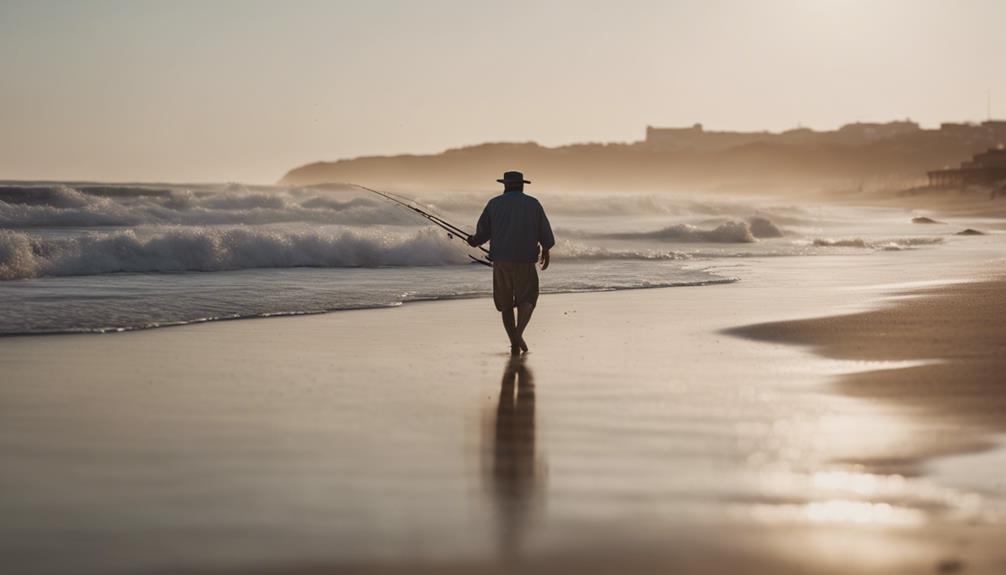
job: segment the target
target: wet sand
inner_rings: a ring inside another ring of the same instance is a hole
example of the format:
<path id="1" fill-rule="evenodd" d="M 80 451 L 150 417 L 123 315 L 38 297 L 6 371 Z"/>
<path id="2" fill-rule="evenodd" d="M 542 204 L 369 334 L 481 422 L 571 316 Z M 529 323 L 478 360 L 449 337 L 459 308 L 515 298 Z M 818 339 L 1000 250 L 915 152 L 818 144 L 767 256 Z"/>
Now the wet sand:
<path id="1" fill-rule="evenodd" d="M 1002 310 L 997 288 L 950 284 L 943 303 L 909 299 L 898 305 L 923 306 L 922 324 L 892 310 L 859 313 L 906 291 L 905 282 L 950 282 L 978 277 L 1002 251 L 996 246 L 966 258 L 952 251 L 964 242 L 936 250 L 857 256 L 752 259 L 735 264 L 739 283 L 702 287 L 543 296 L 527 336 L 533 352 L 513 363 L 489 300 L 458 300 L 304 317 L 240 321 L 103 336 L 20 337 L 0 339 L 0 552 L 17 573 L 233 573 L 512 572 L 850 573 L 1004 572 L 1003 487 L 972 489 L 926 466 L 939 454 L 997 454 L 996 388 L 989 382 L 957 388 L 984 395 L 938 408 L 939 381 L 926 383 L 934 399 L 905 402 L 882 378 L 903 365 L 860 361 L 946 358 L 958 373 L 995 373 L 973 356 L 995 356 L 996 344 L 926 349 L 924 332 L 865 356 L 864 326 L 897 333 L 904 327 L 929 333 L 996 334 L 964 323 Z M 758 325 L 743 334 L 776 333 L 820 346 L 833 360 L 802 348 L 724 334 L 739 325 Z M 850 313 L 861 320 L 826 319 L 813 331 L 805 322 L 765 323 Z M 994 459 L 969 465 L 987 477 L 999 472 Z M 874 380 L 887 392 L 863 391 Z M 967 441 L 940 442 L 950 432 Z"/>
<path id="2" fill-rule="evenodd" d="M 842 376 L 837 385 L 844 394 L 869 400 L 904 406 L 931 422 L 932 429 L 941 431 L 918 445 L 919 456 L 986 448 L 996 444 L 989 432 L 1006 432 L 1006 279 L 1001 277 L 928 289 L 907 290 L 897 294 L 881 309 L 855 314 L 795 321 L 767 323 L 731 329 L 727 333 L 759 340 L 804 345 L 824 357 L 846 360 L 917 363 L 909 366 L 859 372 Z M 907 473 L 915 473 L 920 460 L 907 457 L 898 460 L 874 461 L 872 466 Z"/>

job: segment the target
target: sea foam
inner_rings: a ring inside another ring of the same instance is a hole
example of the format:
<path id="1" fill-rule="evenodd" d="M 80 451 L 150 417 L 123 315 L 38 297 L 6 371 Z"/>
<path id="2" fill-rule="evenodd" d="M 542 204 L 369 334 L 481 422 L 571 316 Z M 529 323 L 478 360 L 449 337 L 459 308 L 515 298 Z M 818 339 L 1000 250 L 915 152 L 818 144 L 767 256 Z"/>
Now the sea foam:
<path id="1" fill-rule="evenodd" d="M 323 268 L 444 266 L 470 263 L 464 244 L 433 228 L 424 228 L 411 232 L 349 230 L 333 227 L 316 230 L 299 230 L 253 227 L 166 227 L 161 226 L 57 236 L 12 230 L 0 231 L 0 281 L 51 276 L 76 276 L 123 272 L 151 273 L 158 272 L 204 272 L 264 268 L 319 267 Z M 611 249 L 562 240 L 552 252 L 556 260 L 687 260 L 692 256 L 676 251 L 645 249 Z"/>
<path id="2" fill-rule="evenodd" d="M 929 245 L 935 245 L 943 243 L 943 237 L 921 237 L 886 239 L 869 240 L 858 238 L 826 239 L 813 239 L 813 245 L 817 247 L 842 247 L 872 249 L 888 251 L 896 251 Z"/>
<path id="3" fill-rule="evenodd" d="M 243 186 L 211 187 L 143 187 L 95 186 L 54 184 L 50 185 L 0 185 L 0 226 L 14 229 L 158 225 L 258 225 L 280 223 L 340 224 L 345 225 L 403 225 L 416 223 L 417 216 L 376 197 L 369 197 L 358 191 L 313 189 L 247 188 Z"/>
<path id="4" fill-rule="evenodd" d="M 295 222 L 359 225 L 416 223 L 417 216 L 351 185 L 339 184 L 302 188 L 209 184 L 188 185 L 146 184 L 43 183 L 27 184 L 0 183 L 0 226 L 11 228 L 113 226 L 131 226 L 151 224 L 200 225 L 290 223 Z M 550 193 L 545 191 L 538 196 L 550 215 L 601 217 L 640 215 L 645 216 L 693 217 L 704 216 L 740 220 L 755 211 L 774 221 L 789 224 L 804 222 L 811 216 L 806 210 L 792 206 L 768 206 L 747 202 L 701 199 L 676 194 L 594 193 Z M 419 203 L 457 216 L 461 223 L 473 222 L 488 199 L 497 194 L 496 190 L 487 189 L 484 193 L 454 192 L 424 194 L 416 198 Z M 761 237 L 757 231 L 761 224 L 755 217 L 748 220 L 757 237 Z"/>
<path id="5" fill-rule="evenodd" d="M 459 242 L 451 242 L 442 234 L 430 229 L 423 229 L 410 234 L 367 233 L 351 231 L 289 231 L 254 228 L 186 228 L 148 231 L 131 229 L 109 232 L 95 232 L 67 237 L 54 237 L 7 230 L 0 233 L 0 279 L 6 280 L 45 276 L 91 275 L 118 272 L 151 272 L 218 271 L 257 268 L 422 266 L 460 264 L 469 261 Z"/>

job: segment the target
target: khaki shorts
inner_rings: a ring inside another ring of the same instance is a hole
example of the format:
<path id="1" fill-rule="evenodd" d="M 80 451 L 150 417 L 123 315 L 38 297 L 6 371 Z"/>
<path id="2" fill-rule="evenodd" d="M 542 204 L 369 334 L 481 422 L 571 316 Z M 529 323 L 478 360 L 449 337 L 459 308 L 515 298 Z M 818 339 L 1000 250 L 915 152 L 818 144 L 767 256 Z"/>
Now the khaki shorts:
<path id="1" fill-rule="evenodd" d="M 498 262 L 493 262 L 493 295 L 496 308 L 500 311 L 512 309 L 526 302 L 535 307 L 539 294 L 539 282 L 535 263 L 523 262 Z"/>

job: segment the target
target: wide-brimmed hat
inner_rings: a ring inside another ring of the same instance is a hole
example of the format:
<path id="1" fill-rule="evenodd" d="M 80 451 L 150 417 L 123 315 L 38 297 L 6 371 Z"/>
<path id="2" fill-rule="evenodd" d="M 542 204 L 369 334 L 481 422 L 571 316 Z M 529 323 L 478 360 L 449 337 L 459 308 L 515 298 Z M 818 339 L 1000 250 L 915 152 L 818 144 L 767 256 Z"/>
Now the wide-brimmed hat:
<path id="1" fill-rule="evenodd" d="M 495 180 L 498 182 L 506 184 L 507 183 L 518 183 L 528 184 L 532 183 L 528 180 L 524 179 L 523 173 L 519 171 L 508 171 L 504 173 L 503 178 Z"/>

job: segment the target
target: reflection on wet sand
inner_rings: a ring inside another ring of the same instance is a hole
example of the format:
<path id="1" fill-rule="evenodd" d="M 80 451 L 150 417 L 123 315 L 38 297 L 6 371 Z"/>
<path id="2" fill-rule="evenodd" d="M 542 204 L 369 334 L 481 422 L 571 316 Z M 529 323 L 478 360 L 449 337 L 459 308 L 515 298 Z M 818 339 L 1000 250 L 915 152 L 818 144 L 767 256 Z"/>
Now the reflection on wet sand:
<path id="1" fill-rule="evenodd" d="M 496 415 L 492 449 L 492 491 L 496 509 L 500 553 L 505 558 L 514 558 L 519 554 L 521 542 L 528 527 L 538 485 L 538 474 L 536 456 L 535 386 L 532 371 L 526 366 L 524 357 L 513 357 L 507 363 L 502 379 Z"/>

